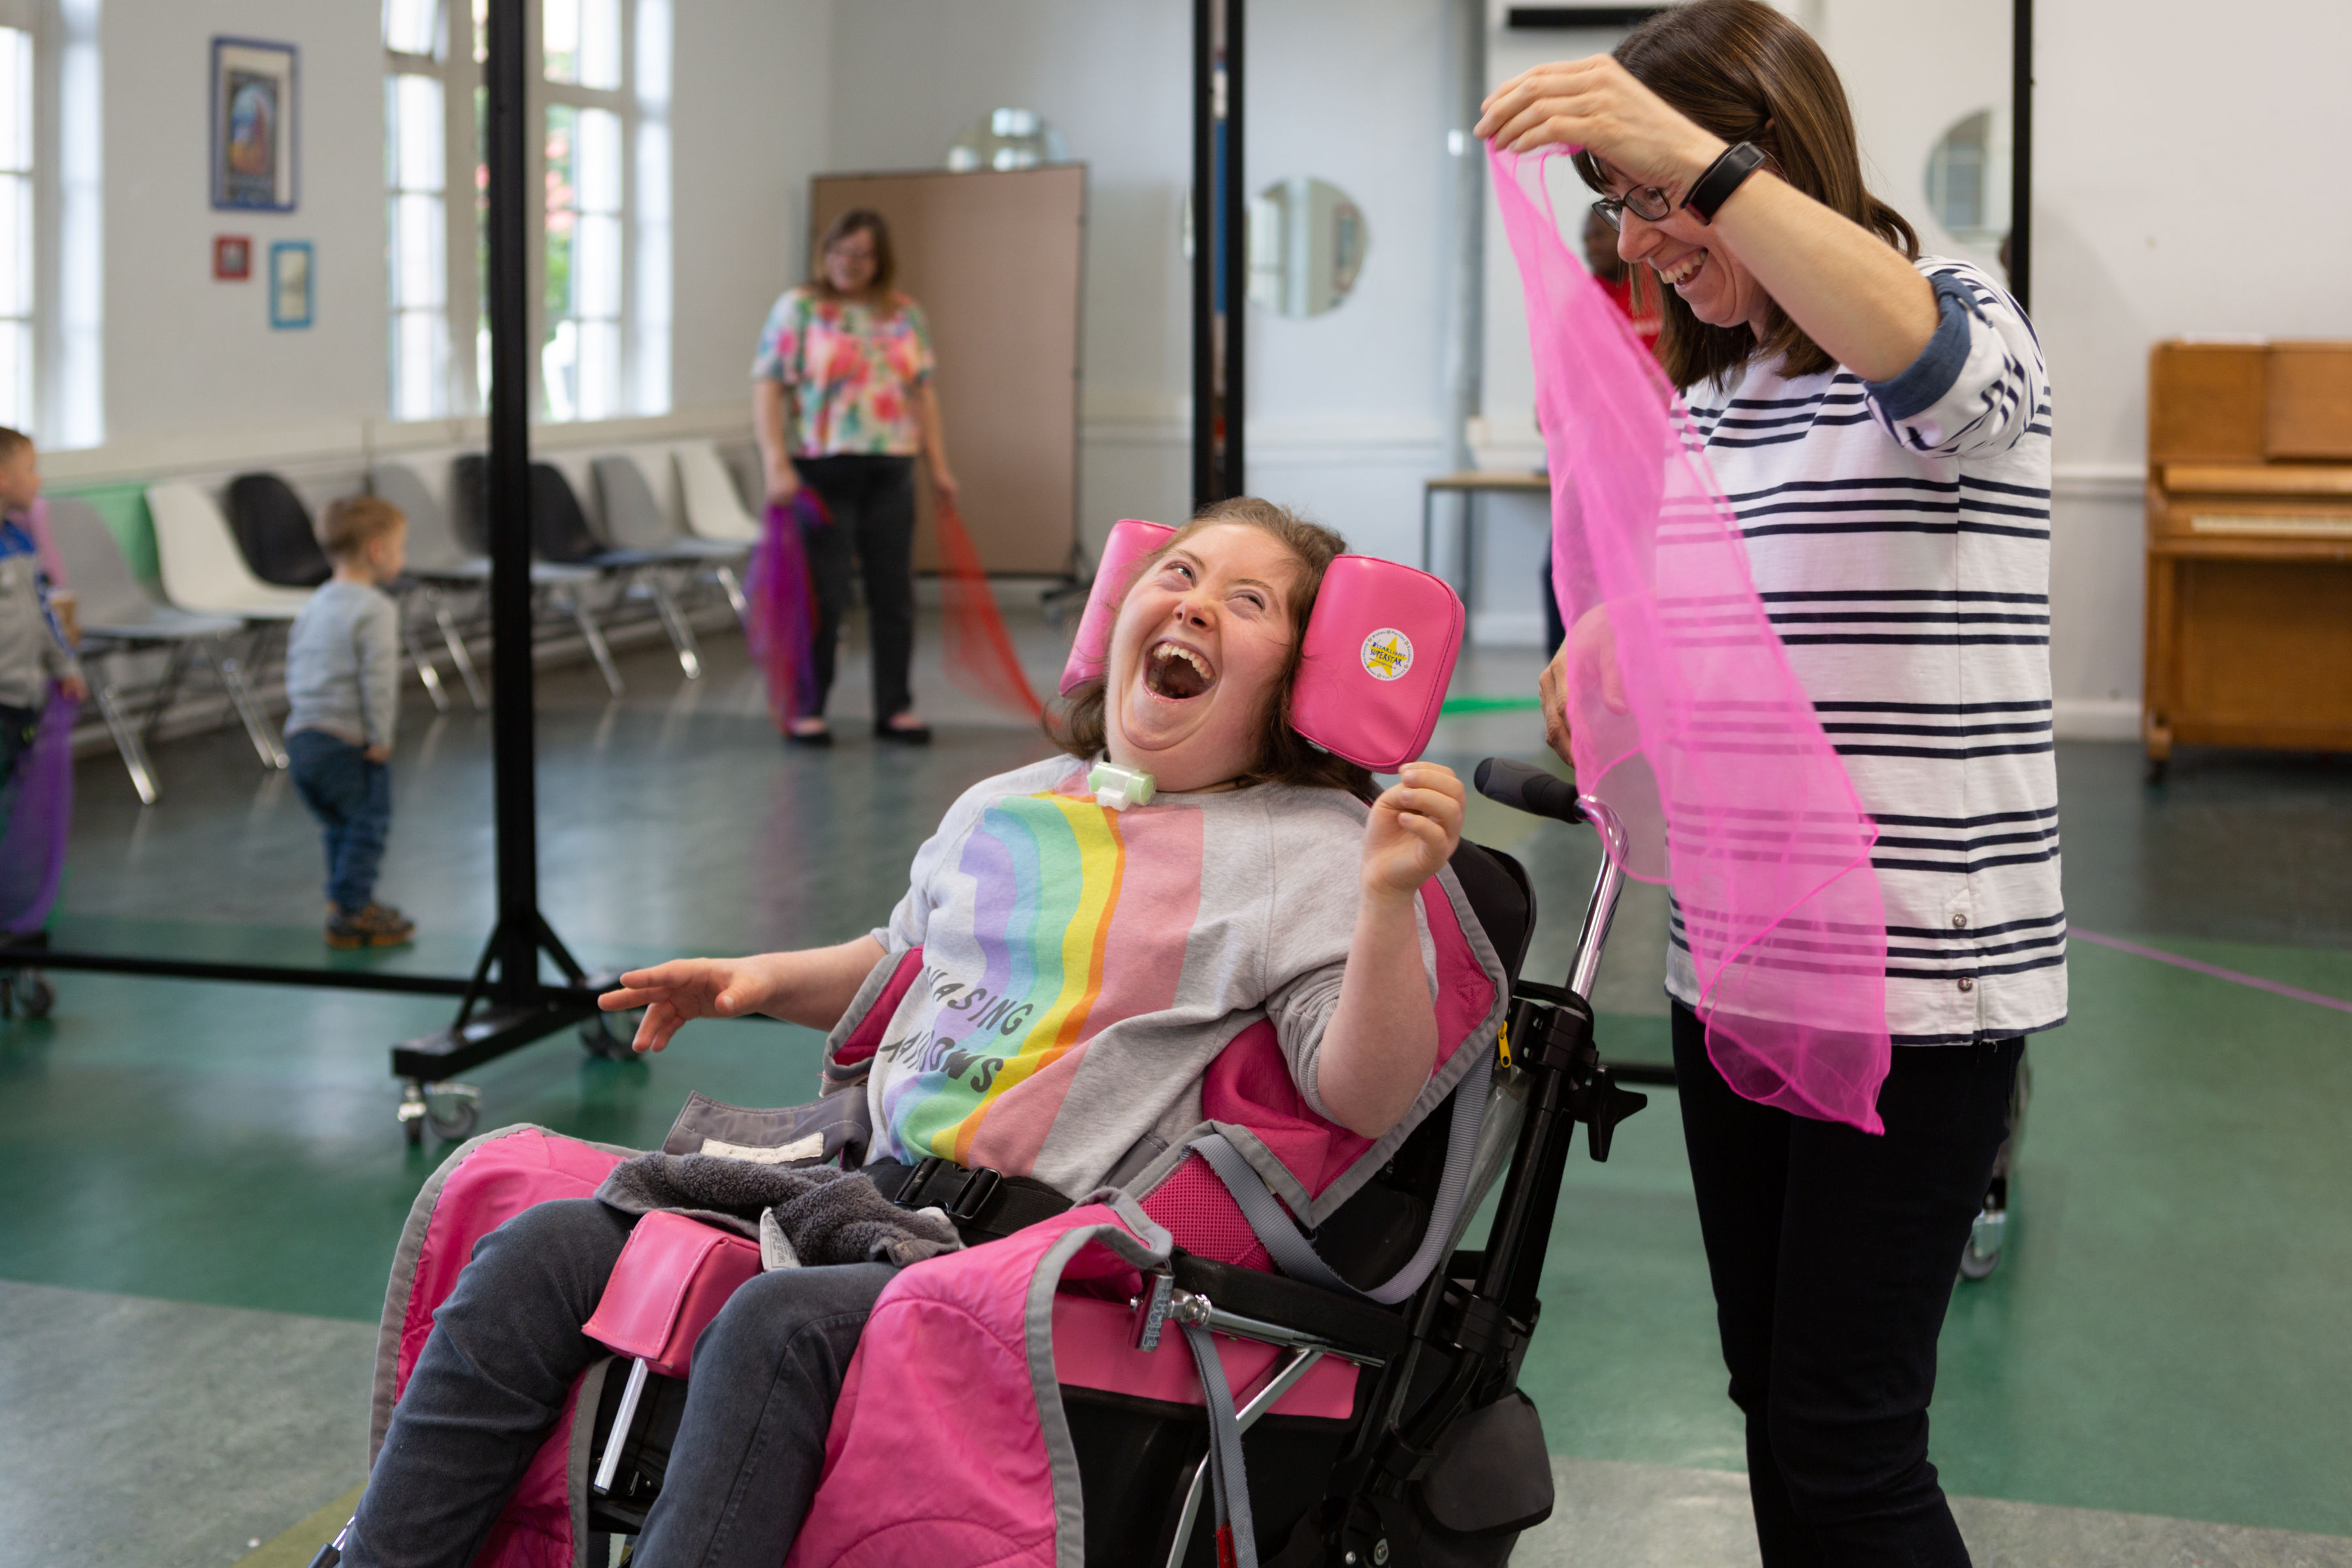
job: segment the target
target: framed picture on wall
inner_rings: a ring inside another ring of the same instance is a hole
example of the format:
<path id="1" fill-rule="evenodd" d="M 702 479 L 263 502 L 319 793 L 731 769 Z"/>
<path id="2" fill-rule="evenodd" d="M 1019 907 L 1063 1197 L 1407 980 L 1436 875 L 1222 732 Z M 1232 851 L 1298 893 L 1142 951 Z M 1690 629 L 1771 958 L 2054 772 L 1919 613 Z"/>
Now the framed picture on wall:
<path id="1" fill-rule="evenodd" d="M 213 276 L 217 280 L 246 280 L 250 278 L 252 241 L 249 236 L 219 235 L 214 238 Z"/>
<path id="2" fill-rule="evenodd" d="M 297 204 L 297 49 L 292 46 L 223 37 L 212 39 L 210 159 L 212 205 L 216 209 L 291 211 Z"/>
<path id="3" fill-rule="evenodd" d="M 313 244 L 306 240 L 276 241 L 270 246 L 268 272 L 270 322 L 272 329 L 307 329 L 312 325 L 316 298 Z"/>

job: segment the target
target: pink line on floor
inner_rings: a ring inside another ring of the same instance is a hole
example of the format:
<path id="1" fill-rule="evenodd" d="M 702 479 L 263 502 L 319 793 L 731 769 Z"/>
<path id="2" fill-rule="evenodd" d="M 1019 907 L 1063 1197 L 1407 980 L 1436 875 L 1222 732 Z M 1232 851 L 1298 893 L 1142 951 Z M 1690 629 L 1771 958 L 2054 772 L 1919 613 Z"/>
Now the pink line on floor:
<path id="1" fill-rule="evenodd" d="M 2352 1002 L 2301 989 L 2263 978 L 2073 926 L 2070 936 L 2124 952 L 2320 1006 L 2352 1014 Z"/>

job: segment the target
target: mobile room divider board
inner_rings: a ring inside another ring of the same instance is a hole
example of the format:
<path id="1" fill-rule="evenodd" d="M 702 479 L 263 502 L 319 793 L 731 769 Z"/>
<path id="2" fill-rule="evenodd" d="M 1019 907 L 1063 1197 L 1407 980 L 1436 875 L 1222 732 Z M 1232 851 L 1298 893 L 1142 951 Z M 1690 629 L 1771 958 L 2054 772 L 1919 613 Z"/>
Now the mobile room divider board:
<path id="1" fill-rule="evenodd" d="M 938 362 L 937 384 L 950 463 L 961 485 L 960 513 L 989 573 L 1068 577 L 1077 566 L 1077 423 L 1079 321 L 1086 195 L 1085 165 L 1065 164 L 1027 170 L 818 175 L 812 181 L 812 274 L 814 241 L 841 212 L 865 206 L 881 214 L 891 228 L 899 290 L 916 299 L 929 316 Z M 936 571 L 940 564 L 925 486 L 915 560 L 919 570 Z"/>

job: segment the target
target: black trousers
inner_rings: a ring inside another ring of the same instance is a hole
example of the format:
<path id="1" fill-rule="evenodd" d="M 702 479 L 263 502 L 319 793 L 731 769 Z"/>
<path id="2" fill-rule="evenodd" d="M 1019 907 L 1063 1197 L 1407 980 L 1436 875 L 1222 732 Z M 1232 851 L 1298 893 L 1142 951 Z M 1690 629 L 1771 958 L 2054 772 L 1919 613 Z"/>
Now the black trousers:
<path id="1" fill-rule="evenodd" d="M 793 460 L 802 481 L 814 489 L 832 513 L 831 526 L 803 529 L 803 542 L 819 608 L 813 649 L 816 714 L 822 715 L 833 683 L 841 624 L 852 595 L 853 562 L 862 569 L 872 651 L 875 721 L 878 724 L 912 708 L 908 679 L 915 624 L 911 556 L 916 518 L 914 458 L 878 455 L 844 455 Z"/>
<path id="2" fill-rule="evenodd" d="M 1733 1401 L 1745 1415 L 1752 1504 L 1765 1567 L 1871 1565 L 1874 1568 L 1965 1568 L 1969 1560 L 1927 1453 L 1938 1335 L 1972 1220 L 1980 1208 L 2006 1121 L 2021 1039 L 1964 1047 L 1897 1047 L 1879 1100 L 1883 1136 L 1761 1106 L 1735 1095 L 1707 1058 L 1700 1021 L 1679 1003 L 1674 1007 L 1673 1041 L 1681 1110 Z"/>

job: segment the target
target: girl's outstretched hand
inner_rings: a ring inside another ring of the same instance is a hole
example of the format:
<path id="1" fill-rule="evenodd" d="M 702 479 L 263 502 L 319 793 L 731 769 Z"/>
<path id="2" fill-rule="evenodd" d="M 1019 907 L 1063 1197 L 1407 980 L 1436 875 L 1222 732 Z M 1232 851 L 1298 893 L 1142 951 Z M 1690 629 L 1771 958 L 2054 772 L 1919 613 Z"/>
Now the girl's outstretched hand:
<path id="1" fill-rule="evenodd" d="M 1459 841 L 1464 817 L 1465 788 L 1452 770 L 1434 763 L 1416 762 L 1404 765 L 1398 784 L 1382 793 L 1373 803 L 1366 826 L 1360 878 L 1366 895 L 1410 896 L 1447 863 Z"/>
<path id="2" fill-rule="evenodd" d="M 623 974 L 620 987 L 598 997 L 600 1009 L 610 1012 L 646 1008 L 632 1043 L 637 1052 L 662 1051 L 684 1022 L 701 1017 L 730 1018 L 759 1011 L 769 1002 L 776 982 L 771 967 L 774 955 L 731 959 L 681 959 Z"/>

